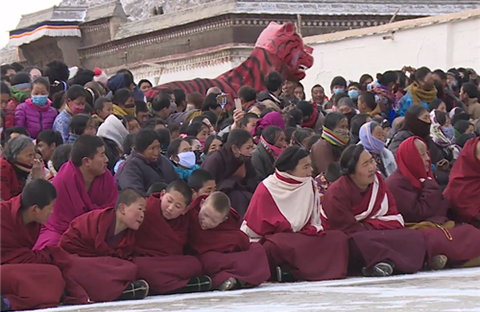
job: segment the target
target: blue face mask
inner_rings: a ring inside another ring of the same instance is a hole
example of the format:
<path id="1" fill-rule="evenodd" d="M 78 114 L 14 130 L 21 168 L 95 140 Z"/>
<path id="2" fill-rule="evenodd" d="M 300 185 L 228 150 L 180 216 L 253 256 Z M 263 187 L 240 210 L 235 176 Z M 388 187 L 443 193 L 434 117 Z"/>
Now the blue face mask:
<path id="1" fill-rule="evenodd" d="M 354 89 L 353 89 L 349 91 L 348 90 L 348 95 L 351 99 L 355 101 L 356 100 L 358 99 L 359 95 L 359 91 Z"/>
<path id="2" fill-rule="evenodd" d="M 441 127 L 441 129 L 445 136 L 450 140 L 454 140 L 455 136 L 454 132 L 454 128 L 452 127 Z"/>
<path id="3" fill-rule="evenodd" d="M 334 88 L 333 91 L 335 95 L 340 94 L 346 93 L 344 92 L 346 91 L 342 88 Z"/>
<path id="4" fill-rule="evenodd" d="M 46 95 L 38 95 L 36 96 L 32 96 L 32 103 L 39 107 L 42 107 L 46 105 L 48 101 L 48 96 Z"/>

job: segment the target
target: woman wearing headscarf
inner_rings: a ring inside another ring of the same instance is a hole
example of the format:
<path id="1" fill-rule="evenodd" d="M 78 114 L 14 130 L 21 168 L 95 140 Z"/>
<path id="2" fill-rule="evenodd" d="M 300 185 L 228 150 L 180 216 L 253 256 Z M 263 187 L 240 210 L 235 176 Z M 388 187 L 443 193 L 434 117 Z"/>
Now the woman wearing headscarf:
<path id="1" fill-rule="evenodd" d="M 460 153 L 461 149 L 455 142 L 455 133 L 447 114 L 444 112 L 436 110 L 430 112 L 431 125 L 430 132 L 430 136 L 434 144 L 436 145 L 432 148 L 436 148 L 437 152 L 442 154 L 443 158 L 451 162 L 457 159 Z"/>
<path id="2" fill-rule="evenodd" d="M 359 144 L 347 147 L 343 153 L 339 163 L 343 176 L 330 185 L 322 199 L 322 225 L 327 229 L 340 230 L 350 236 L 350 264 L 352 268 L 362 269 L 363 274 L 367 276 L 389 276 L 395 273 L 415 273 L 423 267 L 426 251 L 423 235 L 419 232 L 404 228 L 404 221 L 402 216 L 398 213 L 394 199 L 376 168 L 376 163 L 371 154 Z"/>
<path id="3" fill-rule="evenodd" d="M 448 200 L 444 197 L 440 188 L 433 177 L 430 158 L 426 144 L 420 137 L 410 137 L 401 144 L 396 156 L 398 168 L 386 181 L 387 187 L 392 193 L 399 211 L 403 216 L 407 227 L 421 230 L 426 242 L 429 264 L 438 270 L 446 265 L 462 265 L 469 260 L 480 257 L 480 244 L 476 243 L 480 240 L 480 230 L 468 224 L 461 224 L 455 227 L 455 222 L 448 220 L 447 214 L 450 204 Z M 467 265 L 474 265 L 473 261 Z"/>
<path id="4" fill-rule="evenodd" d="M 414 82 L 407 88 L 408 92 L 399 102 L 396 109 L 396 115 L 401 117 L 405 116 L 408 109 L 413 105 L 420 105 L 426 108 L 434 101 L 437 95 L 437 90 L 434 85 L 434 80 L 432 72 L 427 67 L 423 67 L 416 70 L 414 77 Z"/>
<path id="5" fill-rule="evenodd" d="M 459 156 L 450 173 L 449 182 L 444 194 L 450 201 L 453 207 L 455 221 L 466 222 L 480 228 L 480 142 L 480 138 L 468 140 Z"/>
<path id="6" fill-rule="evenodd" d="M 365 124 L 361 127 L 360 132 L 360 142 L 365 148 L 373 157 L 377 164 L 377 169 L 381 174 L 384 179 L 390 176 L 397 168 L 395 158 L 390 150 L 385 147 L 385 135 L 383 129 L 377 122 L 373 121 Z"/>
<path id="7" fill-rule="evenodd" d="M 326 116 L 321 139 L 319 140 L 312 146 L 311 153 L 312 160 L 317 173 L 325 172 L 327 168 L 331 163 L 339 161 L 342 151 L 348 144 L 350 136 L 347 117 L 346 117 L 340 113 L 332 112 Z"/>
<path id="8" fill-rule="evenodd" d="M 289 146 L 275 162 L 275 172 L 260 183 L 252 198 L 243 222 L 241 229 L 250 237 L 251 241 L 260 241 L 266 249 L 271 269 L 274 273 L 273 278 L 280 282 L 300 280 L 313 281 L 346 278 L 348 262 L 348 237 L 340 231 L 324 231 L 320 215 L 321 209 L 320 198 L 312 178 L 311 160 L 306 149 L 296 146 Z"/>
<path id="9" fill-rule="evenodd" d="M 394 118 L 394 112 L 391 111 L 395 103 L 395 97 L 394 90 L 398 80 L 398 74 L 394 71 L 387 71 L 382 74 L 377 74 L 377 80 L 370 85 L 369 84 L 369 89 L 374 93 L 375 97 L 375 101 L 382 114 L 383 117 L 389 119 L 390 123 Z"/>
<path id="10" fill-rule="evenodd" d="M 44 174 L 41 161 L 35 158 L 35 148 L 31 138 L 24 135 L 21 135 L 10 140 L 7 145 L 0 160 L 1 188 L 1 200 L 6 201 L 20 194 L 27 183 L 31 179 L 40 179 L 44 177 Z"/>
<path id="11" fill-rule="evenodd" d="M 274 163 L 287 146 L 287 143 L 285 133 L 278 127 L 274 126 L 270 126 L 263 130 L 261 138 L 259 143 L 256 148 L 253 152 L 252 157 L 252 163 L 256 170 L 258 179 L 262 180 L 274 172 Z"/>
<path id="12" fill-rule="evenodd" d="M 283 117 L 281 113 L 277 112 L 270 112 L 263 117 L 258 119 L 255 126 L 252 130 L 251 133 L 254 139 L 254 143 L 258 143 L 259 141 L 263 130 L 269 126 L 276 126 L 282 129 L 282 131 L 285 131 L 285 122 Z"/>

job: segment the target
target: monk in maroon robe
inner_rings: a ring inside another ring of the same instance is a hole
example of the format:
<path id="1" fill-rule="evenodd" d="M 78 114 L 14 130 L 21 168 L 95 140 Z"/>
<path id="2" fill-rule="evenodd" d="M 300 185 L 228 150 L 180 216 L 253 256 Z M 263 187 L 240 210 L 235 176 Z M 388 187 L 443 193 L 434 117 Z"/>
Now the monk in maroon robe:
<path id="1" fill-rule="evenodd" d="M 279 282 L 304 280 L 309 281 L 315 281 L 345 278 L 347 274 L 348 260 L 348 237 L 340 231 L 325 231 L 320 216 L 320 198 L 315 182 L 311 176 L 313 171 L 310 157 L 307 151 L 298 146 L 290 146 L 279 157 L 276 162 L 276 172 L 260 183 L 253 196 L 247 211 L 241 229 L 250 237 L 251 241 L 260 241 L 266 250 L 273 278 Z"/>
<path id="2" fill-rule="evenodd" d="M 67 303 L 81 304 L 89 302 L 86 292 L 70 276 L 71 263 L 67 254 L 59 247 L 50 246 L 40 251 L 31 250 L 39 236 L 41 224 L 45 223 L 51 214 L 56 197 L 55 187 L 45 180 L 34 180 L 25 187 L 22 194 L 8 201 L 0 203 L 1 209 L 1 292 L 10 309 L 17 310 L 52 307 L 58 305 L 65 290 Z"/>
<path id="3" fill-rule="evenodd" d="M 189 292 L 211 290 L 211 278 L 202 275 L 202 265 L 196 257 L 184 254 L 184 249 L 187 244 L 190 214 L 188 207 L 192 199 L 192 191 L 183 181 L 175 181 L 170 184 L 164 192 L 153 194 L 147 199 L 144 222 L 136 234 L 135 257 L 133 261 L 138 267 L 137 278 L 145 280 L 149 285 L 151 294 L 164 294 L 176 292 Z"/>
<path id="4" fill-rule="evenodd" d="M 472 259 L 480 257 L 480 230 L 468 224 L 455 225 L 453 221 L 448 221 L 447 214 L 450 204 L 443 194 L 432 173 L 432 167 L 426 143 L 420 137 L 410 137 L 401 144 L 396 154 L 396 160 L 398 168 L 386 181 L 388 188 L 393 194 L 399 211 L 412 228 L 420 229 L 425 238 L 430 266 L 435 269 L 442 269 L 446 264 L 453 265 L 462 265 Z"/>
<path id="5" fill-rule="evenodd" d="M 267 256 L 265 250 L 261 244 L 255 243 L 250 244 L 248 236 L 240 230 L 242 220 L 236 211 L 230 206 L 230 200 L 226 194 L 219 192 L 208 195 L 198 196 L 191 205 L 189 237 L 189 246 L 198 256 L 202 264 L 204 274 L 211 277 L 213 287 L 220 290 L 226 290 L 237 289 L 243 286 L 257 286 L 264 282 L 270 277 L 270 273 Z"/>
<path id="6" fill-rule="evenodd" d="M 349 146 L 343 153 L 340 160 L 341 169 L 344 175 L 331 185 L 322 199 L 322 213 L 323 223 L 327 228 L 340 230 L 350 236 L 350 263 L 351 269 L 362 269 L 364 275 L 373 276 L 389 276 L 395 272 L 414 273 L 420 270 L 423 266 L 426 253 L 426 249 L 423 236 L 420 232 L 404 228 L 404 221 L 402 216 L 398 213 L 394 199 L 376 168 L 376 163 L 372 155 L 360 144 L 355 146 Z"/>
<path id="7" fill-rule="evenodd" d="M 132 262 L 135 240 L 135 232 L 140 226 L 143 221 L 145 206 L 145 200 L 142 195 L 132 189 L 126 189 L 121 192 L 115 208 L 109 208 L 101 210 L 95 210 L 80 216 L 72 221 L 69 228 L 62 236 L 59 245 L 71 255 L 73 264 L 78 268 L 84 268 L 84 270 L 78 270 L 79 274 L 76 279 L 88 293 L 91 300 L 97 302 L 112 301 L 118 299 L 142 299 L 148 295 L 148 284 L 144 281 L 135 281 L 137 273 L 137 266 Z"/>
<path id="8" fill-rule="evenodd" d="M 447 187 L 444 192 L 445 196 L 449 199 L 452 205 L 455 219 L 455 221 L 469 223 L 480 229 L 480 142 L 480 138 L 468 140 L 451 170 Z"/>

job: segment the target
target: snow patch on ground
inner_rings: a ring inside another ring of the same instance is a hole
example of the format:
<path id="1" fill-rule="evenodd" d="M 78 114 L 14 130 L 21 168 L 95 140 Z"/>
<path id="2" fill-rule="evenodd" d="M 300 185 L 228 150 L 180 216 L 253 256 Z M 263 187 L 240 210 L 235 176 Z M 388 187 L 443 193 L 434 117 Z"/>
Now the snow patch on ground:
<path id="1" fill-rule="evenodd" d="M 218 312 L 222 311 L 237 312 L 261 312 L 346 311 L 361 311 L 378 312 L 391 311 L 402 312 L 413 311 L 480 312 L 480 267 L 470 269 L 459 269 L 434 272 L 423 272 L 412 275 L 402 275 L 385 278 L 366 278 L 360 277 L 334 281 L 289 283 L 285 284 L 271 283 L 264 284 L 257 288 L 227 292 L 218 291 L 202 293 L 171 295 L 149 297 L 143 300 L 106 303 L 78 306 L 67 306 L 51 309 L 41 310 L 51 312 L 86 311 L 109 312 L 172 311 L 193 312 Z"/>

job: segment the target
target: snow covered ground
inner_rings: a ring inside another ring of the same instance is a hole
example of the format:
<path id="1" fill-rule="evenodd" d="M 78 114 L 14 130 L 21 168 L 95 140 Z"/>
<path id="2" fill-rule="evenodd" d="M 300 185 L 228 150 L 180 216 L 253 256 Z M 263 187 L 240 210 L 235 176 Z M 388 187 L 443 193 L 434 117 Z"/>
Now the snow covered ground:
<path id="1" fill-rule="evenodd" d="M 351 278 L 346 280 L 319 282 L 307 282 L 284 284 L 269 283 L 254 289 L 226 292 L 214 292 L 178 295 L 157 296 L 138 301 L 119 302 L 81 306 L 69 306 L 43 310 L 48 311 L 111 312 L 128 311 L 132 312 L 149 311 L 217 312 L 225 311 L 234 312 L 246 311 L 251 312 L 342 311 L 361 311 L 378 312 L 393 311 L 397 312 L 416 311 L 480 312 L 480 267 L 470 269 L 459 269 L 434 272 L 424 272 L 413 275 L 397 276 L 386 278 Z"/>

